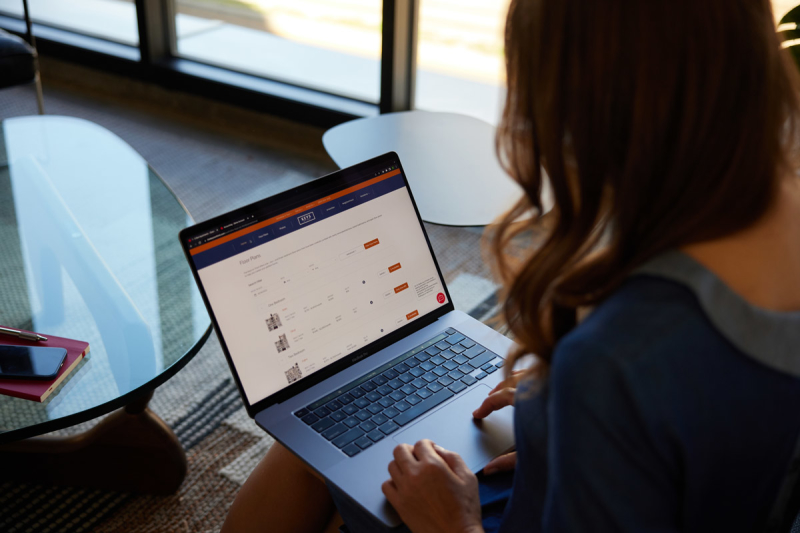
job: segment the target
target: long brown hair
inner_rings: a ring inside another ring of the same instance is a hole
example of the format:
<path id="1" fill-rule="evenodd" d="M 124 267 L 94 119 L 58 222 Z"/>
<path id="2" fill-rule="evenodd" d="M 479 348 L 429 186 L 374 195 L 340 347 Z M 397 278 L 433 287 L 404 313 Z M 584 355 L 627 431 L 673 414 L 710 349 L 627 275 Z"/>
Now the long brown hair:
<path id="1" fill-rule="evenodd" d="M 797 72 L 778 42 L 770 0 L 511 0 L 506 29 L 507 100 L 497 135 L 497 151 L 505 170 L 523 187 L 524 197 L 488 232 L 497 271 L 505 286 L 503 315 L 520 348 L 511 354 L 508 371 L 521 355 L 535 353 L 541 359 L 536 372 L 546 372 L 556 342 L 575 325 L 576 308 L 598 304 L 615 289 L 634 268 L 663 251 L 737 232 L 756 222 L 771 207 L 781 175 L 790 168 L 798 106 Z M 542 213 L 541 196 L 543 180 L 549 178 L 555 203 L 543 244 L 522 260 L 514 260 L 506 252 L 514 237 L 536 223 L 514 223 L 523 213 Z"/>

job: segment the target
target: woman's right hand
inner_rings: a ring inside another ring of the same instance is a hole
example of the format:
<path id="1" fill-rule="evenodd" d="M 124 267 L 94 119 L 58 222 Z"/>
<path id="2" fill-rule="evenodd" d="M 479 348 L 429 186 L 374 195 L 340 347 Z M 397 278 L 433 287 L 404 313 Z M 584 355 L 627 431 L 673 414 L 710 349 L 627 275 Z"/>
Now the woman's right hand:
<path id="1" fill-rule="evenodd" d="M 481 420 L 493 412 L 513 404 L 516 391 L 516 387 L 525 372 L 520 370 L 512 372 L 514 373 L 496 386 L 489 394 L 480 407 L 473 412 L 473 417 Z M 514 469 L 516 464 L 516 452 L 512 452 L 500 456 L 494 459 L 484 467 L 483 471 L 485 475 L 489 475 L 499 472 L 509 471 Z"/>

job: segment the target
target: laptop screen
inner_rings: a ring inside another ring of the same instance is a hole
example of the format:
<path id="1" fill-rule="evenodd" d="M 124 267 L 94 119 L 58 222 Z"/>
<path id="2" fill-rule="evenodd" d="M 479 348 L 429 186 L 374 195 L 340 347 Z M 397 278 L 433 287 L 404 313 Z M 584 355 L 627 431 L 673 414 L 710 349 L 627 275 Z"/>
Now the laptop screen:
<path id="1" fill-rule="evenodd" d="M 307 197 L 287 196 L 282 204 L 300 206 L 283 210 L 266 200 L 235 212 L 236 217 L 211 228 L 201 225 L 203 233 L 183 235 L 191 257 L 250 405 L 262 400 L 446 304 L 448 299 L 397 160 L 380 158 L 381 166 L 368 168 L 306 191 Z"/>

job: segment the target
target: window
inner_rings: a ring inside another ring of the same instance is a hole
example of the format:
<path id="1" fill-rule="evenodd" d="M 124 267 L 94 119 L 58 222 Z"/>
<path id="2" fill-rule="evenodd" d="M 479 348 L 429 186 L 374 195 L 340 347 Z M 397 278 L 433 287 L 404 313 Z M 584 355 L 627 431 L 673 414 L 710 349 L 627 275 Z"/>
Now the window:
<path id="1" fill-rule="evenodd" d="M 494 124 L 498 121 L 505 93 L 505 79 L 503 49 L 503 34 L 509 0 L 420 0 L 415 104 L 418 109 L 456 112 L 474 116 Z"/>
<path id="2" fill-rule="evenodd" d="M 35 22 L 58 28 L 70 30 L 75 32 L 116 42 L 136 46 L 139 42 L 136 8 L 133 0 L 28 0 L 31 18 Z M 19 18 L 23 16 L 22 0 L 0 0 L 0 12 Z"/>
<path id="3" fill-rule="evenodd" d="M 258 75 L 293 84 L 377 104 L 379 99 L 382 7 L 382 0 L 176 0 L 177 51 L 179 56 Z"/>

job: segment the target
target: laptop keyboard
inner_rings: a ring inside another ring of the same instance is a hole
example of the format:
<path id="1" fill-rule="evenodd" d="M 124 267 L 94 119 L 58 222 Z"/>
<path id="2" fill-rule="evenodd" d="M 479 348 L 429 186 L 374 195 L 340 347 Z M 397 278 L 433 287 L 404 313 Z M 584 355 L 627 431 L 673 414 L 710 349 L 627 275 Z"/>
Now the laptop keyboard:
<path id="1" fill-rule="evenodd" d="M 348 456 L 354 456 L 445 401 L 462 392 L 503 366 L 504 359 L 451 328 L 332 393 L 293 413 L 296 416 Z"/>

